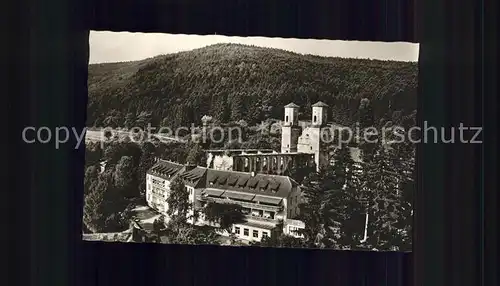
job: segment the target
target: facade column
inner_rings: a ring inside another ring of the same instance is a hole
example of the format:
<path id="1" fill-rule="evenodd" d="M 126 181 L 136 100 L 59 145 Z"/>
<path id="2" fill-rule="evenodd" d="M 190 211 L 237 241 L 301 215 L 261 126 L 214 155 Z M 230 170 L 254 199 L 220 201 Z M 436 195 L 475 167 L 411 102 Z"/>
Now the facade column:
<path id="1" fill-rule="evenodd" d="M 254 157 L 252 156 L 250 157 L 249 158 L 249 172 L 254 172 L 255 170 L 255 166 Z"/>
<path id="2" fill-rule="evenodd" d="M 282 156 L 278 156 L 277 161 L 278 166 L 277 169 L 279 174 L 281 175 L 282 167 Z"/>
<path id="3" fill-rule="evenodd" d="M 242 157 L 232 157 L 234 158 L 233 161 L 234 159 L 233 166 L 233 170 L 237 171 L 241 171 L 243 170 L 242 165 L 243 165 L 242 162 Z"/>

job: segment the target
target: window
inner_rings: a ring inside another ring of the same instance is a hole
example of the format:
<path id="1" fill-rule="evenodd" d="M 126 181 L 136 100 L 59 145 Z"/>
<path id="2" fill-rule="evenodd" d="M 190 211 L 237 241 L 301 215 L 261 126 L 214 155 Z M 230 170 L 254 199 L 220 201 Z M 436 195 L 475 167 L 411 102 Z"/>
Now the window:
<path id="1" fill-rule="evenodd" d="M 253 236 L 254 238 L 258 238 L 258 231 L 257 230 L 253 230 Z"/>
<path id="2" fill-rule="evenodd" d="M 245 228 L 244 227 L 244 231 L 243 235 L 245 236 L 249 236 L 249 229 Z"/>
<path id="3" fill-rule="evenodd" d="M 318 116 L 314 115 L 314 122 L 317 122 L 317 117 Z"/>
<path id="4" fill-rule="evenodd" d="M 263 232 L 262 235 L 263 238 L 268 237 L 268 232 Z"/>
<path id="5" fill-rule="evenodd" d="M 240 227 L 235 227 L 235 232 L 236 234 L 240 234 Z"/>
<path id="6" fill-rule="evenodd" d="M 285 119 L 286 122 L 288 122 L 288 116 L 286 116 Z"/>

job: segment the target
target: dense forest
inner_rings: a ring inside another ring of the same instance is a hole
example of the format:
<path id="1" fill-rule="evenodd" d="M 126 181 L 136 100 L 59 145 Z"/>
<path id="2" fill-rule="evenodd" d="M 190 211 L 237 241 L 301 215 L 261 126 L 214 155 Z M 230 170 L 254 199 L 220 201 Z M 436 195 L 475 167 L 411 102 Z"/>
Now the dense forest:
<path id="1" fill-rule="evenodd" d="M 280 145 L 279 126 L 275 126 L 269 118 L 282 119 L 284 105 L 292 101 L 301 106 L 301 120 L 310 119 L 311 105 L 320 100 L 330 105 L 330 117 L 336 124 L 349 125 L 358 122 L 362 127 L 402 125 L 406 127 L 415 126 L 417 78 L 417 64 L 413 63 L 352 59 L 330 58 L 297 54 L 281 50 L 231 44 L 217 44 L 200 49 L 157 57 L 135 62 L 90 65 L 89 70 L 89 87 L 88 126 L 143 127 L 147 125 L 175 127 L 212 122 L 214 126 L 243 126 L 243 142 L 230 141 L 197 143 L 127 142 L 115 142 L 87 144 L 85 186 L 84 225 L 89 232 L 108 232 L 125 230 L 131 217 L 130 207 L 137 201 L 144 202 L 145 177 L 147 170 L 153 166 L 157 157 L 181 163 L 205 164 L 203 148 L 272 148 L 278 150 Z M 277 234 L 254 245 L 259 246 L 352 249 L 411 250 L 412 201 L 415 190 L 415 146 L 407 140 L 399 144 L 374 143 L 367 139 L 345 145 L 331 144 L 336 147 L 334 158 L 335 164 L 317 172 L 300 168 L 291 170 L 289 175 L 299 183 L 307 202 L 301 205 L 300 219 L 305 222 L 304 239 L 297 239 L 283 234 L 281 224 L 276 228 Z M 218 236 L 208 228 L 199 229 L 185 223 L 188 201 L 181 182 L 173 183 L 169 202 L 181 216 L 164 225 L 160 218 L 154 225 L 154 233 L 169 243 L 220 244 Z M 210 205 L 201 211 L 220 229 L 226 230 L 243 218 L 235 205 L 224 206 Z M 347 146 L 361 148 L 362 164 L 354 164 Z M 363 233 L 366 216 L 369 220 L 366 237 Z M 106 162 L 105 172 L 99 171 L 102 160 Z M 395 139 L 395 133 L 388 133 L 388 139 Z M 231 244 L 240 245 L 232 236 Z"/>
<path id="2" fill-rule="evenodd" d="M 393 118 L 393 114 L 414 116 L 416 108 L 417 73 L 417 63 L 356 59 L 332 58 L 298 54 L 281 50 L 234 44 L 218 44 L 194 50 L 165 55 L 134 62 L 95 64 L 89 66 L 89 87 L 88 126 L 141 127 L 149 122 L 154 126 L 164 126 L 175 127 L 200 122 L 204 115 L 211 116 L 221 122 L 235 122 L 243 119 L 252 125 L 268 118 L 282 118 L 284 105 L 292 101 L 301 106 L 301 117 L 307 120 L 310 116 L 310 105 L 320 100 L 331 106 L 330 118 L 338 124 L 351 125 L 355 120 L 361 99 L 370 99 L 376 120 Z"/>

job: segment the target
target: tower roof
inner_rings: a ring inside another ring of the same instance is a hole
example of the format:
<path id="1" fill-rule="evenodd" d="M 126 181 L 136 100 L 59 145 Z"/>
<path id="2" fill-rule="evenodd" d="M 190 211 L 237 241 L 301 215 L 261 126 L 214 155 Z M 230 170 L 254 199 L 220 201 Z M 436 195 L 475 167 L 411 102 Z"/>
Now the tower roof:
<path id="1" fill-rule="evenodd" d="M 286 108 L 298 108 L 300 107 L 296 104 L 292 102 L 284 106 Z"/>
<path id="2" fill-rule="evenodd" d="M 325 103 L 321 101 L 318 101 L 318 102 L 312 105 L 312 107 L 327 107 L 329 106 Z"/>

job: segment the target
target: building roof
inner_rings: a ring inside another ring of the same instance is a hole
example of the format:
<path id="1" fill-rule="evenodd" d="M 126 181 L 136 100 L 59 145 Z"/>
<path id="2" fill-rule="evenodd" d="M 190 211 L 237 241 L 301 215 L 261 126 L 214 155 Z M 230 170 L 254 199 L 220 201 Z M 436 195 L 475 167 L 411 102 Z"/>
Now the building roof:
<path id="1" fill-rule="evenodd" d="M 271 149 L 208 149 L 203 151 L 208 152 L 215 153 L 234 152 L 272 152 L 275 150 Z"/>
<path id="2" fill-rule="evenodd" d="M 293 188 L 298 185 L 294 180 L 286 176 L 282 176 L 266 174 L 256 174 L 253 176 L 249 173 L 232 171 L 228 171 L 209 169 L 207 169 L 206 182 L 206 188 L 230 191 L 241 193 L 246 193 L 254 195 L 258 195 L 283 198 L 288 197 Z"/>
<path id="3" fill-rule="evenodd" d="M 308 157 L 312 155 L 310 153 L 296 152 L 281 153 L 275 152 L 277 153 L 272 153 L 252 154 L 241 154 L 231 156 L 233 157 L 269 157 L 288 156 L 301 156 Z"/>
<path id="4" fill-rule="evenodd" d="M 298 108 L 300 107 L 296 104 L 292 102 L 284 106 L 286 108 Z"/>
<path id="5" fill-rule="evenodd" d="M 298 186 L 297 182 L 287 176 L 283 176 L 257 173 L 253 175 L 251 173 L 232 171 L 218 170 L 197 166 L 187 166 L 167 161 L 161 160 L 147 172 L 149 174 L 162 177 L 166 179 L 170 179 L 178 174 L 185 184 L 195 188 L 203 188 L 213 190 L 228 191 L 232 194 L 243 193 L 250 194 L 254 197 L 256 195 L 283 198 L 287 198 L 294 187 Z"/>
<path id="6" fill-rule="evenodd" d="M 153 167 L 148 170 L 148 174 L 154 175 L 166 179 L 171 179 L 181 171 L 184 167 L 184 165 L 177 163 L 165 160 L 160 159 Z"/>
<path id="7" fill-rule="evenodd" d="M 327 107 L 329 106 L 325 103 L 321 101 L 318 101 L 318 102 L 312 105 L 312 107 Z"/>
<path id="8" fill-rule="evenodd" d="M 185 168 L 183 173 L 180 176 L 186 185 L 196 188 L 202 187 L 204 185 L 205 181 L 206 169 L 201 167 L 195 166 L 197 167 L 191 168 Z"/>

